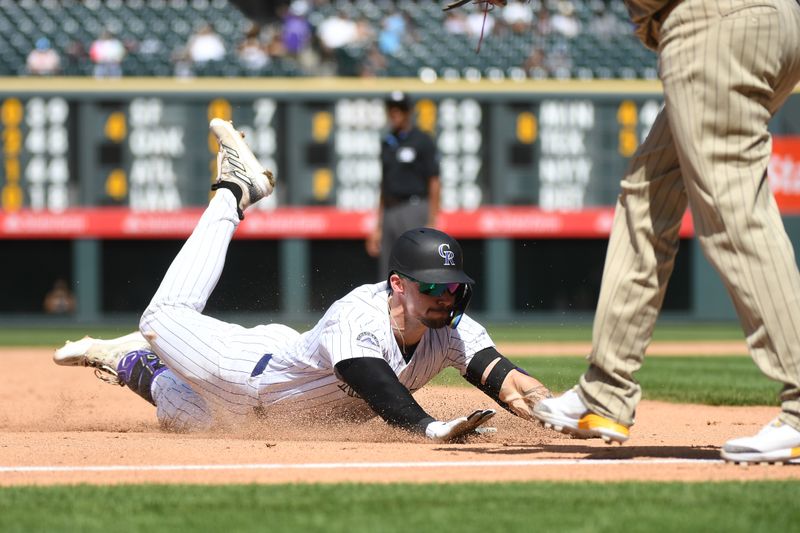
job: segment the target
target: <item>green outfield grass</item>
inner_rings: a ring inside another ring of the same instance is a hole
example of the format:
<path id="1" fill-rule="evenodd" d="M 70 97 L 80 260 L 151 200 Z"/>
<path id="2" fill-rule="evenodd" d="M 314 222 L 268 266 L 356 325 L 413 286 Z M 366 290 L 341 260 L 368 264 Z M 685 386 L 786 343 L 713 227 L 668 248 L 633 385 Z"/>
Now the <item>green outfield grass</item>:
<path id="1" fill-rule="evenodd" d="M 778 405 L 777 396 L 780 385 L 765 378 L 749 357 L 736 356 L 714 357 L 659 356 L 648 358 L 637 376 L 643 388 L 644 398 L 682 403 L 697 403 L 713 405 Z M 515 363 L 547 385 L 551 390 L 559 392 L 571 388 L 588 365 L 584 357 L 531 357 L 527 358 L 511 358 Z M 453 369 L 447 369 L 433 381 L 438 384 L 471 386 Z"/>
<path id="2" fill-rule="evenodd" d="M 123 335 L 135 330 L 137 324 L 132 324 L 130 328 L 96 326 L 52 327 L 6 327 L 0 328 L 0 347 L 17 347 L 21 346 L 30 347 L 45 347 L 56 348 L 60 346 L 67 340 L 77 340 L 88 334 L 98 338 L 112 338 Z"/>
<path id="3" fill-rule="evenodd" d="M 3 532 L 58 531 L 107 532 L 152 531 L 235 532 L 247 531 L 402 532 L 509 532 L 513 531 L 652 532 L 722 531 L 729 532 L 793 532 L 800 521 L 800 508 L 797 504 L 799 482 L 664 483 L 535 483 L 423 485 L 396 484 L 266 485 L 200 486 L 179 485 L 31 487 L 0 489 L 0 528 Z"/>
<path id="4" fill-rule="evenodd" d="M 741 356 L 713 357 L 647 357 L 644 367 L 637 375 L 644 388 L 644 398 L 680 402 L 687 402 L 717 405 L 777 405 L 778 385 L 766 379 L 758 370 L 750 358 Z M 67 339 L 77 339 L 87 333 L 99 338 L 108 338 L 128 333 L 130 330 L 118 327 L 71 327 L 67 328 L 0 328 L 0 346 L 25 346 L 58 347 Z M 541 380 L 554 391 L 563 391 L 574 385 L 587 364 L 583 357 L 522 357 L 514 359 L 516 363 Z M 490 326 L 489 330 L 497 342 L 520 342 L 589 341 L 591 334 L 589 326 L 532 325 L 528 326 Z M 741 333 L 737 326 L 729 324 L 693 325 L 669 325 L 658 328 L 655 338 L 659 340 L 731 340 L 741 338 Z M 448 370 L 436 378 L 434 383 L 448 385 L 468 385 L 454 370 Z"/>
<path id="5" fill-rule="evenodd" d="M 487 324 L 487 329 L 495 342 L 525 342 L 538 341 L 542 342 L 563 341 L 581 341 L 590 342 L 592 337 L 591 324 L 568 323 L 524 324 Z M 654 332 L 653 338 L 657 341 L 728 340 L 742 340 L 744 336 L 740 326 L 735 323 L 702 323 L 696 324 L 670 323 L 658 324 Z"/>
<path id="6" fill-rule="evenodd" d="M 110 338 L 129 333 L 137 327 L 133 322 L 129 327 L 121 326 L 84 326 L 80 325 L 57 327 L 52 326 L 40 327 L 0 327 L 0 346 L 39 346 L 56 347 L 61 345 L 64 341 L 77 339 L 87 334 L 101 338 Z M 489 324 L 487 329 L 495 342 L 552 342 L 556 341 L 577 342 L 591 340 L 591 324 L 582 324 L 538 323 L 534 324 Z M 737 324 L 668 324 L 658 325 L 654 333 L 654 339 L 666 341 L 717 340 L 741 340 L 744 336 Z M 301 331 L 307 326 L 297 326 Z"/>

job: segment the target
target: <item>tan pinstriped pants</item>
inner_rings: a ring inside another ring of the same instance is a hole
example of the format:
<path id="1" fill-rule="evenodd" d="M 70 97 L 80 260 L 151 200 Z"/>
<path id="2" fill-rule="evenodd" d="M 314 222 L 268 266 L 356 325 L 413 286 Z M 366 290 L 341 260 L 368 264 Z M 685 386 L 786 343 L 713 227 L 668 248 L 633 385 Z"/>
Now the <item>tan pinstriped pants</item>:
<path id="1" fill-rule="evenodd" d="M 721 274 L 738 313 L 752 357 L 766 375 L 782 383 L 782 421 L 800 430 L 800 278 L 794 254 L 765 176 L 772 145 L 766 123 L 800 80 L 800 7 L 795 0 L 684 0 L 668 17 L 662 29 L 659 51 L 659 66 L 666 102 L 648 137 L 631 160 L 617 204 L 594 326 L 590 366 L 580 381 L 579 393 L 591 410 L 625 425 L 632 425 L 641 390 L 633 375 L 640 367 L 658 315 L 679 244 L 678 229 L 688 201 L 693 215 L 698 238 L 707 258 Z"/>

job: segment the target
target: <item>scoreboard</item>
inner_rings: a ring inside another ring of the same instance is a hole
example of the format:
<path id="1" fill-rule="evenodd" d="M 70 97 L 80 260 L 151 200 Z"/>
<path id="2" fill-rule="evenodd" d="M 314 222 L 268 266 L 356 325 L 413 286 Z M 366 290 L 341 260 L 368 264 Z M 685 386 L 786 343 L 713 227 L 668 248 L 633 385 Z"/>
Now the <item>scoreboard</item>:
<path id="1" fill-rule="evenodd" d="M 6 211 L 14 211 L 24 207 L 40 210 L 62 211 L 70 206 L 69 189 L 75 181 L 75 150 L 70 147 L 70 128 L 75 122 L 71 120 L 70 105 L 65 98 L 33 98 L 26 100 L 6 98 L 0 107 L 0 118 L 2 122 L 3 168 L 2 208 Z"/>
<path id="2" fill-rule="evenodd" d="M 69 213 L 89 218 L 81 227 L 100 236 L 135 238 L 138 233 L 102 232 L 96 224 L 145 213 L 165 213 L 163 236 L 172 236 L 171 227 L 193 225 L 177 218 L 206 204 L 216 168 L 217 143 L 206 127 L 211 117 L 230 119 L 243 131 L 256 156 L 278 176 L 276 194 L 258 204 L 257 209 L 291 217 L 284 224 L 312 224 L 311 215 L 326 218 L 319 236 L 366 233 L 368 219 L 377 204 L 380 175 L 380 141 L 386 126 L 383 98 L 390 90 L 406 90 L 415 102 L 415 124 L 435 138 L 440 156 L 444 226 L 472 227 L 477 234 L 489 232 L 485 216 L 496 216 L 499 208 L 520 218 L 516 223 L 523 235 L 530 220 L 544 228 L 552 218 L 557 232 L 577 213 L 595 213 L 606 222 L 628 159 L 643 140 L 664 102 L 658 84 L 653 82 L 590 82 L 438 83 L 391 80 L 128 80 L 12 80 L 0 87 L 0 128 L 2 132 L 1 199 L 5 223 L 10 214 L 50 216 L 51 225 L 42 234 L 79 236 L 76 232 L 58 233 L 70 222 Z M 350 224 L 351 230 L 335 232 L 336 224 Z M 157 228 L 140 236 L 159 236 Z M 799 125 L 783 116 L 781 124 Z M 796 113 L 795 94 L 789 112 Z M 0 228 L 0 236 L 9 236 L 9 230 Z M 27 235 L 38 236 L 35 226 Z"/>

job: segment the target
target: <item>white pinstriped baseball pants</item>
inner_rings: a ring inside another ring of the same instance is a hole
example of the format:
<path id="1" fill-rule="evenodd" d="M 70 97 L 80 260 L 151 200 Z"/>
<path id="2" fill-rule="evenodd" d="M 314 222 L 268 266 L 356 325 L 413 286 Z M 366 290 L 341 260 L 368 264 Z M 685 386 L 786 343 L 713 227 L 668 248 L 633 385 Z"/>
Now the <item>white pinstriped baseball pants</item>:
<path id="1" fill-rule="evenodd" d="M 277 324 L 246 328 L 201 314 L 221 274 L 228 246 L 239 221 L 234 196 L 223 188 L 215 195 L 189 238 L 173 261 L 153 298 L 140 320 L 140 330 L 148 339 L 153 350 L 170 370 L 158 376 L 152 392 L 162 424 L 188 430 L 190 426 L 226 425 L 251 416 L 258 403 L 260 375 L 250 376 L 256 364 L 265 354 L 273 353 L 295 340 L 299 334 L 290 328 Z"/>
<path id="2" fill-rule="evenodd" d="M 661 30 L 659 65 L 666 103 L 647 138 L 632 159 L 624 177 L 607 254 L 599 302 L 594 325 L 590 368 L 580 380 L 579 394 L 592 411 L 626 425 L 632 425 L 641 390 L 633 375 L 641 366 L 662 302 L 679 244 L 678 231 L 687 203 L 691 208 L 698 238 L 707 258 L 721 274 L 737 310 L 752 357 L 765 375 L 782 383 L 782 421 L 800 430 L 800 278 L 794 254 L 765 176 L 772 145 L 766 124 L 800 80 L 800 8 L 794 0 L 685 0 L 672 11 Z"/>

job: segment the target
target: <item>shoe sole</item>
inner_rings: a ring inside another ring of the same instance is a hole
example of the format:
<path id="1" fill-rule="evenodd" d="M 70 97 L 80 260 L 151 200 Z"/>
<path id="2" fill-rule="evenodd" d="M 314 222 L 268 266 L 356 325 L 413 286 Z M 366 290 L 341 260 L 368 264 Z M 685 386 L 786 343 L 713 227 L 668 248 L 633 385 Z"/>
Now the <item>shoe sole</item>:
<path id="1" fill-rule="evenodd" d="M 776 450 L 769 452 L 727 452 L 723 449 L 720 454 L 722 459 L 728 463 L 747 465 L 748 464 L 800 464 L 800 447 Z"/>
<path id="2" fill-rule="evenodd" d="M 250 148 L 242 138 L 240 133 L 236 130 L 231 122 L 218 118 L 213 118 L 209 124 L 209 128 L 226 150 L 234 150 L 229 155 L 233 158 L 238 158 L 240 163 L 244 166 L 243 176 L 236 177 L 250 183 L 253 188 L 264 191 L 263 197 L 268 197 L 274 190 L 274 179 L 273 174 L 263 167 L 255 156 Z M 264 177 L 258 185 L 253 183 L 253 176 Z"/>
<path id="3" fill-rule="evenodd" d="M 623 426 L 596 415 L 590 414 L 583 417 L 577 423 L 572 419 L 564 419 L 552 416 L 551 414 L 539 413 L 534 411 L 534 415 L 542 424 L 545 428 L 553 430 L 582 439 L 600 438 L 605 442 L 609 444 L 615 443 L 622 444 L 628 440 L 629 436 L 627 428 Z"/>

